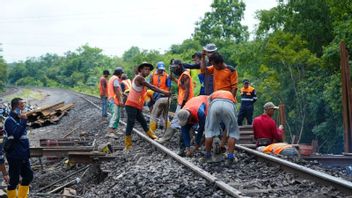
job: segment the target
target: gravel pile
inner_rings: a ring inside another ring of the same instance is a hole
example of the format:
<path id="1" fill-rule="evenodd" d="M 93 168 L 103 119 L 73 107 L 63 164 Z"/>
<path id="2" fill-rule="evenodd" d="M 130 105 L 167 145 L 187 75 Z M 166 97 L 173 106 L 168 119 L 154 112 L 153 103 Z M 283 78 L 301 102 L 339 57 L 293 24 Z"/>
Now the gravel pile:
<path id="1" fill-rule="evenodd" d="M 71 186 L 83 197 L 229 197 L 224 191 L 218 189 L 213 185 L 159 151 L 155 150 L 152 146 L 133 134 L 133 149 L 127 153 L 119 149 L 113 155 L 115 159 L 108 162 L 102 162 L 100 166 L 92 164 L 88 170 L 76 175 L 57 185 L 59 186 L 77 177 L 81 177 L 81 183 Z M 317 197 L 345 197 L 347 196 L 332 188 L 321 186 L 313 182 L 298 178 L 293 174 L 284 172 L 277 167 L 260 162 L 245 153 L 240 152 L 236 154 L 240 161 L 231 168 L 226 168 L 223 162 L 211 164 L 201 164 L 198 157 L 188 158 L 193 163 L 211 173 L 218 178 L 251 197 L 306 197 L 310 196 Z M 33 130 L 32 134 L 36 139 L 52 137 L 59 138 L 70 131 L 75 130 L 71 137 L 78 137 L 81 133 L 88 137 L 97 138 L 97 145 L 109 142 L 118 148 L 123 148 L 123 134 L 119 135 L 117 140 L 105 137 L 107 124 L 102 124 L 100 118 L 100 111 L 77 96 L 71 95 L 71 100 L 66 102 L 75 102 L 75 108 L 71 110 L 67 116 L 63 117 L 59 124 Z M 67 168 L 64 161 L 51 165 L 45 164 L 45 169 L 41 171 L 36 171 L 31 191 L 35 192 L 42 187 L 77 170 L 83 166 Z M 307 166 L 327 172 L 332 171 L 328 174 L 344 175 L 342 171 L 323 169 L 318 164 L 302 162 Z M 176 152 L 178 148 L 178 133 L 165 146 Z M 120 126 L 118 130 L 123 133 L 125 126 Z M 157 135 L 162 136 L 163 130 L 158 130 Z M 140 129 L 139 123 L 134 126 Z M 35 165 L 39 162 L 34 160 Z"/>

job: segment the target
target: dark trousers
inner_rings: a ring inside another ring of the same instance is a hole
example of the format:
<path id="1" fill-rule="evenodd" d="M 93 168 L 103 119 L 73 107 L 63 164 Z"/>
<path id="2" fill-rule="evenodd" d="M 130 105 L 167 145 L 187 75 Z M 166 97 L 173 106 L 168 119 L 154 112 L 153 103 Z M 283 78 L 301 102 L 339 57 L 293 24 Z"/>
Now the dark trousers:
<path id="1" fill-rule="evenodd" d="M 147 132 L 149 129 L 146 121 L 143 114 L 142 115 L 142 111 L 136 108 L 129 106 L 125 106 L 125 108 L 127 115 L 127 122 L 126 131 L 126 135 L 131 135 L 135 122 L 136 119 L 141 125 L 145 132 Z"/>
<path id="2" fill-rule="evenodd" d="M 245 118 L 246 118 L 248 126 L 249 125 L 253 124 L 252 123 L 253 111 L 254 110 L 253 106 L 242 106 L 242 104 L 238 115 L 238 125 L 241 126 L 242 126 L 242 123 Z"/>
<path id="3" fill-rule="evenodd" d="M 183 145 L 186 147 L 190 147 L 191 139 L 190 134 L 190 130 L 193 126 L 193 124 L 186 124 L 185 126 L 181 127 L 182 138 L 183 140 Z M 197 131 L 196 140 L 195 138 L 195 143 L 200 146 L 201 144 L 201 140 L 203 135 L 204 129 L 205 121 L 204 119 L 200 119 L 199 123 L 199 127 Z"/>
<path id="4" fill-rule="evenodd" d="M 31 182 L 33 179 L 33 172 L 30 165 L 29 159 L 23 160 L 7 158 L 8 163 L 9 167 L 9 175 L 10 179 L 8 187 L 8 190 L 12 190 L 16 189 L 16 188 L 19 183 L 19 177 L 21 176 L 22 178 L 21 185 L 26 186 L 28 186 Z"/>

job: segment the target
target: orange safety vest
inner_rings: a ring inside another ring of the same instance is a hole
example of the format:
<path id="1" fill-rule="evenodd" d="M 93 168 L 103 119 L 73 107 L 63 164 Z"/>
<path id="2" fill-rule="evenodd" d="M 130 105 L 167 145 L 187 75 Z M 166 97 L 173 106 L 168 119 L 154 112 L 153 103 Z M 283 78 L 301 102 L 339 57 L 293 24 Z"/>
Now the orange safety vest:
<path id="1" fill-rule="evenodd" d="M 167 82 L 168 74 L 164 71 L 162 75 L 159 75 L 156 70 L 152 76 L 152 85 L 153 85 L 165 91 L 168 91 L 168 88 L 166 82 Z"/>
<path id="2" fill-rule="evenodd" d="M 119 105 L 120 103 L 119 99 L 116 95 L 114 91 L 114 81 L 117 80 L 120 82 L 119 78 L 117 76 L 113 75 L 109 80 L 108 85 L 108 96 L 109 100 L 113 99 L 114 100 L 114 104 Z M 119 87 L 118 89 L 120 90 L 121 88 Z"/>
<path id="3" fill-rule="evenodd" d="M 125 104 L 126 106 L 130 106 L 138 109 L 141 110 L 143 109 L 145 97 L 147 90 L 148 89 L 144 86 L 143 86 L 141 91 L 137 91 L 134 87 L 137 87 L 134 81 L 135 81 L 136 77 L 135 77 L 132 82 L 132 84 L 129 95 L 128 96 L 127 100 Z"/>
<path id="4" fill-rule="evenodd" d="M 122 82 L 125 86 L 125 88 L 124 92 L 126 92 L 126 90 L 130 90 L 130 89 L 132 85 L 132 83 L 130 79 L 125 79 L 127 80 L 122 80 Z"/>
<path id="5" fill-rule="evenodd" d="M 192 98 L 188 101 L 187 102 L 183 108 L 184 109 L 189 111 L 191 115 L 191 118 L 189 122 L 190 124 L 194 124 L 199 122 L 198 113 L 199 108 L 200 108 L 203 103 L 206 105 L 205 114 L 207 114 L 208 102 L 208 97 L 210 96 L 202 95 L 201 96 L 197 96 Z"/>
<path id="6" fill-rule="evenodd" d="M 235 103 L 236 103 L 236 99 L 235 101 L 233 94 L 229 91 L 221 90 L 219 90 L 214 92 L 210 95 L 210 99 L 212 100 L 217 99 L 227 99 Z"/>
<path id="7" fill-rule="evenodd" d="M 292 145 L 285 143 L 275 143 L 271 144 L 265 147 L 263 151 L 265 153 L 272 153 L 276 155 L 280 154 L 283 150 L 287 148 L 291 148 L 292 146 Z"/>
<path id="8" fill-rule="evenodd" d="M 189 70 L 187 70 L 183 72 L 180 76 L 178 80 L 178 97 L 177 101 L 179 105 L 182 105 L 183 99 L 184 101 L 185 94 L 185 90 L 186 89 L 182 88 L 181 83 L 182 85 L 181 79 L 184 77 L 182 76 L 186 76 L 188 77 L 190 81 L 189 82 L 189 95 L 187 100 L 186 101 L 190 100 L 194 95 L 193 91 L 193 87 L 192 76 L 191 78 Z"/>
<path id="9" fill-rule="evenodd" d="M 107 79 L 103 76 L 100 78 L 99 85 L 100 96 L 106 96 L 106 97 L 108 96 L 107 85 L 108 84 Z M 101 82 L 104 82 L 106 86 L 105 91 L 103 88 L 103 83 Z"/>

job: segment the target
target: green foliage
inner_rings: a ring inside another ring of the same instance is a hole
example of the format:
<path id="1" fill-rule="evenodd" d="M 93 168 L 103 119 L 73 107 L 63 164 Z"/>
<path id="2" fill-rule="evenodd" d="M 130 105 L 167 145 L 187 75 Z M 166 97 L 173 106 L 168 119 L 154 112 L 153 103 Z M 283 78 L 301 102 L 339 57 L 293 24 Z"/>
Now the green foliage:
<path id="1" fill-rule="evenodd" d="M 211 5 L 212 11 L 205 13 L 204 19 L 196 23 L 196 26 L 194 34 L 194 38 L 200 41 L 201 44 L 204 45 L 211 42 L 216 43 L 219 41 L 234 41 L 239 42 L 248 40 L 248 34 L 247 27 L 242 25 L 241 21 L 243 18 L 245 7 L 245 3 L 241 0 L 214 0 Z"/>
<path id="2" fill-rule="evenodd" d="M 329 14 L 329 8 L 327 0 L 290 0 L 286 1 L 280 0 L 278 6 L 268 11 L 258 11 L 257 16 L 260 21 L 257 32 L 258 36 L 262 37 L 264 35 L 279 30 L 283 30 L 290 33 L 299 35 L 308 42 L 308 49 L 320 56 L 322 55 L 323 46 L 327 45 L 333 38 L 333 33 L 331 16 Z"/>
<path id="3" fill-rule="evenodd" d="M 3 58 L 0 55 L 0 92 L 3 91 L 5 85 L 7 80 L 7 67 L 5 62 Z"/>

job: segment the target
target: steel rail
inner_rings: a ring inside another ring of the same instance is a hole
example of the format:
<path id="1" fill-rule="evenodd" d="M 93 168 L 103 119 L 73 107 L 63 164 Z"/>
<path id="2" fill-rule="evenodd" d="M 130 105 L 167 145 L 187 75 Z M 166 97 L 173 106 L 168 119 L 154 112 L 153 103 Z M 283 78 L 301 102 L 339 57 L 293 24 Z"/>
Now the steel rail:
<path id="1" fill-rule="evenodd" d="M 257 151 L 246 147 L 241 145 L 236 144 L 236 148 L 242 150 L 270 163 L 276 165 L 280 165 L 283 169 L 291 172 L 296 173 L 300 176 L 311 180 L 319 183 L 323 185 L 328 185 L 333 186 L 338 189 L 348 194 L 352 194 L 352 182 L 318 171 L 290 162 L 286 160 Z M 158 148 L 162 150 L 164 148 L 171 152 L 169 154 L 172 158 L 175 154 L 175 156 L 186 163 L 190 163 L 160 144 L 152 140 L 142 133 L 135 129 L 134 130 L 137 134 Z M 100 109 L 101 107 L 86 99 L 95 106 Z M 210 182 L 215 182 L 210 177 Z M 119 121 L 123 124 L 127 124 L 122 121 Z M 206 175 L 204 176 L 207 180 Z M 89 95 L 93 97 L 98 97 Z M 201 170 L 205 172 L 202 168 Z M 224 188 L 223 190 L 227 192 Z M 173 158 L 177 160 L 179 159 Z M 190 168 L 193 170 L 191 166 Z"/>
<path id="2" fill-rule="evenodd" d="M 134 128 L 133 131 L 143 139 L 151 144 L 177 161 L 185 166 L 189 168 L 197 174 L 201 176 L 210 182 L 215 184 L 218 187 L 226 192 L 230 195 L 234 197 L 246 197 L 241 192 L 224 182 L 209 173 L 203 169 L 198 167 L 192 163 L 185 159 L 181 157 L 169 149 L 155 141 L 146 136 L 143 132 L 141 132 Z M 80 98 L 82 98 L 93 105 L 94 106 L 99 109 L 101 109 L 101 107 L 97 105 L 93 102 L 86 98 L 82 97 Z M 121 124 L 125 125 L 128 124 L 124 122 L 120 120 Z M 95 97 L 91 95 L 90 95 L 88 96 Z"/>
<path id="3" fill-rule="evenodd" d="M 296 173 L 302 177 L 304 177 L 322 184 L 325 185 L 330 185 L 335 187 L 343 192 L 347 193 L 348 194 L 352 194 L 352 182 L 333 176 L 329 175 L 328 174 L 311 169 L 283 159 L 270 155 L 239 145 L 234 146 L 238 149 L 242 150 L 268 162 L 273 164 L 277 164 L 281 166 L 283 169 Z"/>

